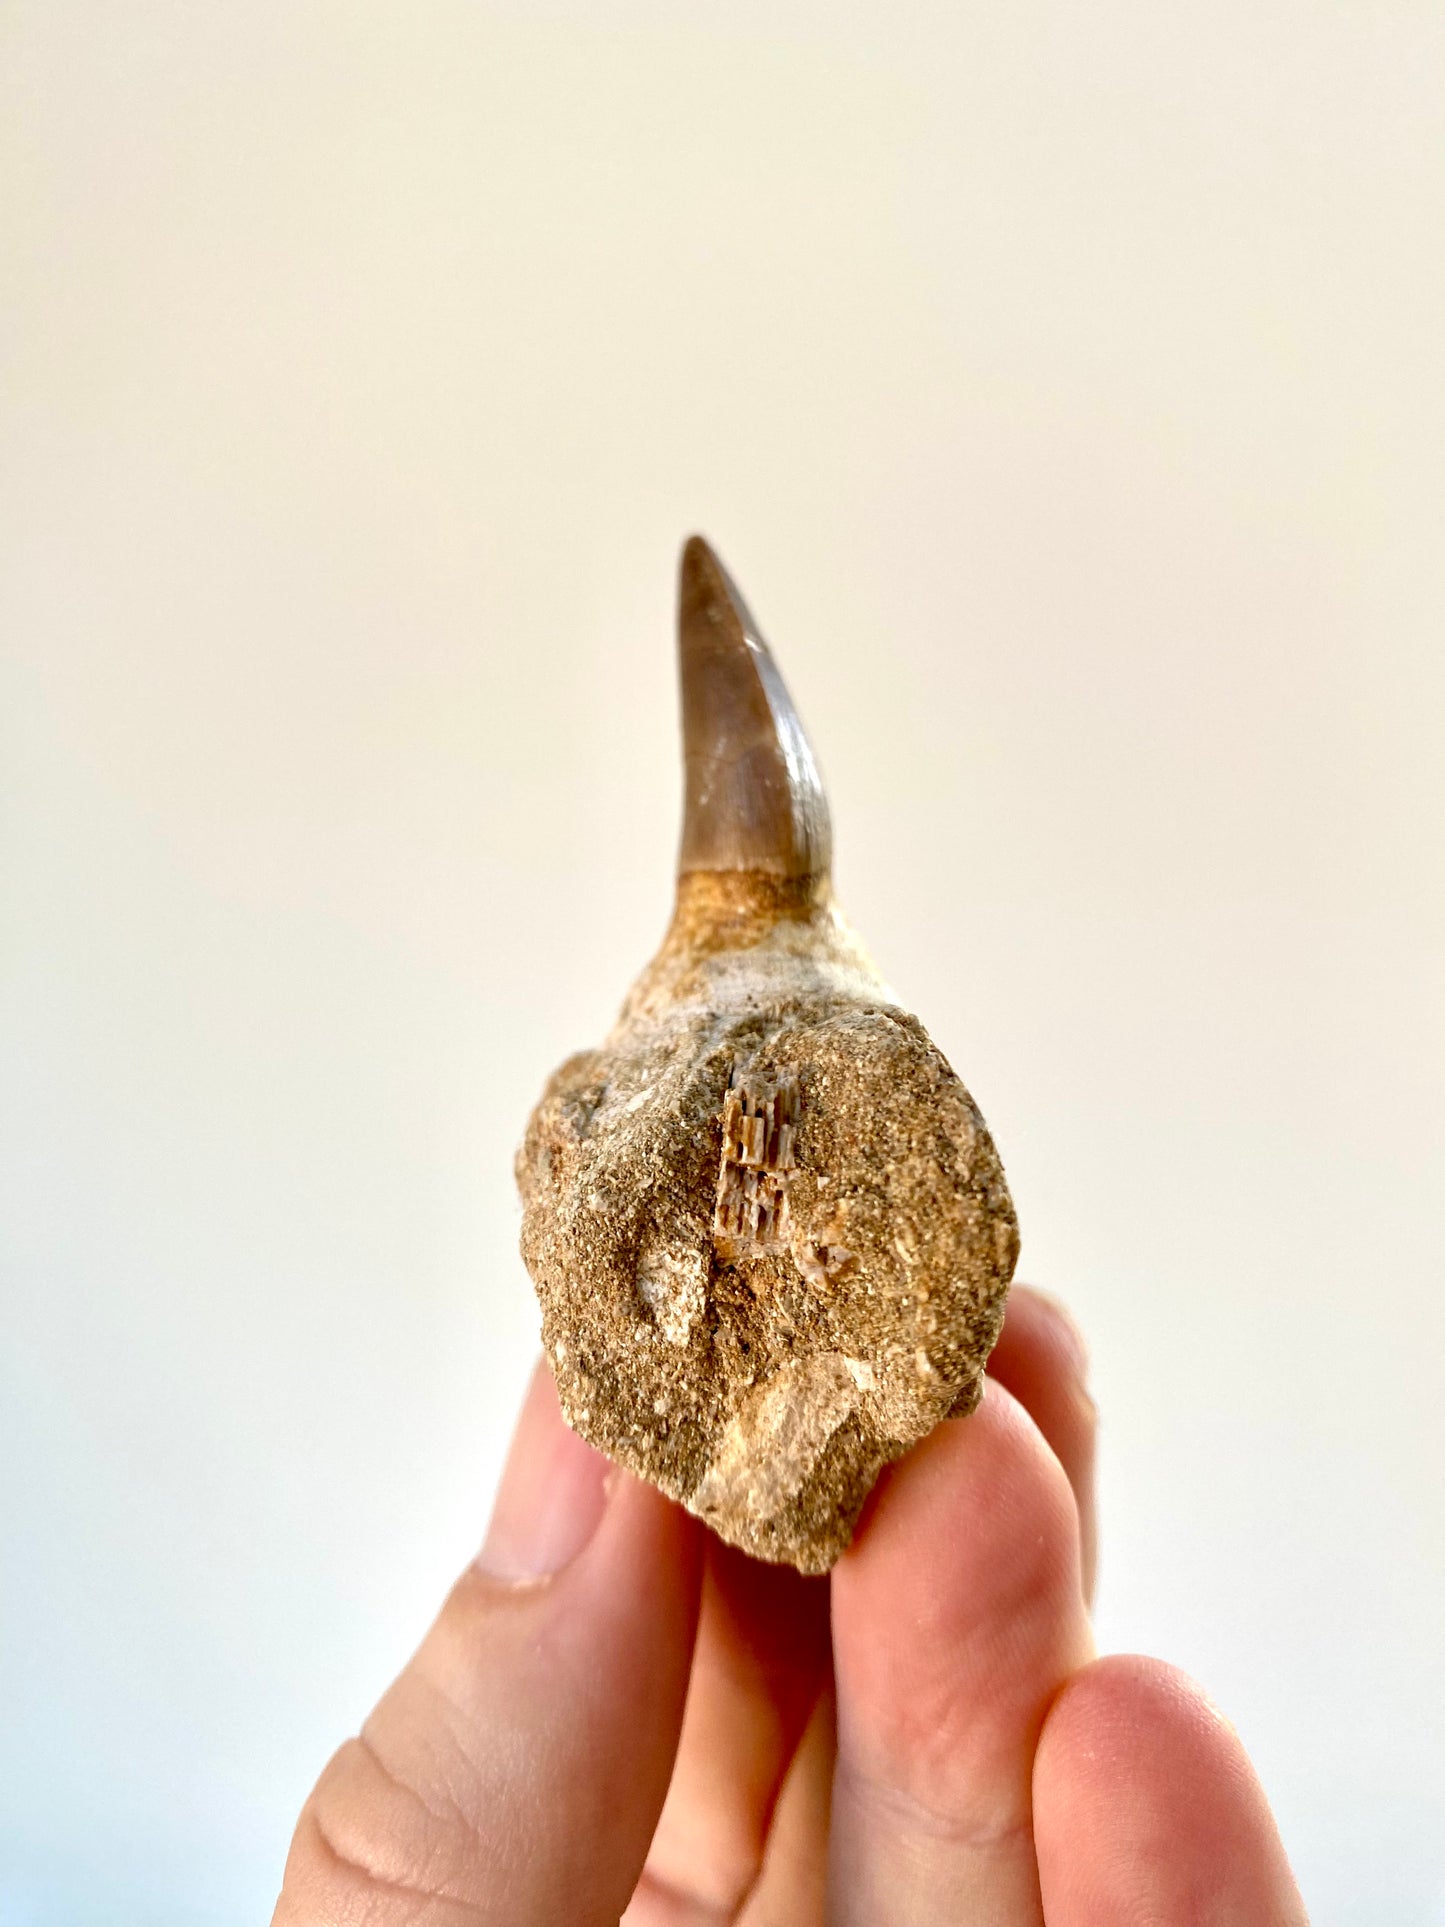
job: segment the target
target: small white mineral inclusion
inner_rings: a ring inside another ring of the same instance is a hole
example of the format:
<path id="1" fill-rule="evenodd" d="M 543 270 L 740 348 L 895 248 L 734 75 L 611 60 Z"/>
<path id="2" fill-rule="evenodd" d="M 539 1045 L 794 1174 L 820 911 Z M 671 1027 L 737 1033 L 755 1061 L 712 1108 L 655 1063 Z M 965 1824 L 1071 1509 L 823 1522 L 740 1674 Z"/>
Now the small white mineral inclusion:
<path id="1" fill-rule="evenodd" d="M 679 1249 L 657 1238 L 645 1242 L 639 1254 L 636 1275 L 636 1291 L 653 1316 L 658 1330 L 673 1345 L 684 1345 L 704 1312 L 708 1266 L 703 1252 Z"/>

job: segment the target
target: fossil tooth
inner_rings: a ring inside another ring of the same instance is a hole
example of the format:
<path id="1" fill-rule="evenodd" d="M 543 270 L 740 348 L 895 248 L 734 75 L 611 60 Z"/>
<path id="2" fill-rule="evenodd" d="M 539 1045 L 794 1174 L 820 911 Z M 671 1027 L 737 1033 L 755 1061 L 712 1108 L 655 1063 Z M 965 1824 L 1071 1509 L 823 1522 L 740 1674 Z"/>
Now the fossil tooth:
<path id="1" fill-rule="evenodd" d="M 595 1445 L 689 1507 L 726 1539 L 755 1555 L 822 1572 L 842 1553 L 878 1471 L 943 1420 L 975 1406 L 1018 1250 L 1017 1226 L 999 1158 L 978 1110 L 917 1019 L 898 1006 L 832 898 L 830 819 L 815 761 L 791 700 L 748 609 L 709 546 L 696 536 L 684 547 L 679 584 L 679 653 L 684 751 L 684 808 L 676 903 L 668 931 L 601 1048 L 572 1057 L 551 1078 L 530 1120 L 516 1166 L 523 1205 L 522 1249 L 543 1309 L 543 1335 L 568 1421 Z"/>
<path id="2" fill-rule="evenodd" d="M 679 578 L 679 665 L 684 751 L 685 793 L 679 871 L 750 871 L 785 878 L 827 877 L 831 858 L 831 832 L 828 809 L 813 754 L 788 693 L 748 609 L 716 556 L 702 538 L 694 535 L 684 547 Z"/>

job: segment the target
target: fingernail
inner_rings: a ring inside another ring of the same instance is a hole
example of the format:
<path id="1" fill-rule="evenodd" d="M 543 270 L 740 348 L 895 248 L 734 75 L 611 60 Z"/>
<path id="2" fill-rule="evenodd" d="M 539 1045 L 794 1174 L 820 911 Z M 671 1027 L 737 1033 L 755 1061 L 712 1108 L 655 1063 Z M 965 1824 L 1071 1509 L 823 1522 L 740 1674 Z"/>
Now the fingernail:
<path id="1" fill-rule="evenodd" d="M 608 1461 L 572 1431 L 562 1417 L 550 1372 L 544 1362 L 536 1371 L 523 1406 L 478 1564 L 490 1576 L 516 1581 L 536 1580 L 559 1572 L 581 1552 L 593 1536 L 605 1509 L 611 1468 Z"/>

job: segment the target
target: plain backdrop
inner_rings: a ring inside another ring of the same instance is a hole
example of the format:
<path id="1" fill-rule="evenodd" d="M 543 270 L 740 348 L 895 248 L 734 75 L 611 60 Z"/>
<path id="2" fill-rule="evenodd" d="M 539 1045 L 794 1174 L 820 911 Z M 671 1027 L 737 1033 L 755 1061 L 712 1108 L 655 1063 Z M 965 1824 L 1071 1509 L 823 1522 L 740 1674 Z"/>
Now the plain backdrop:
<path id="1" fill-rule="evenodd" d="M 1445 616 L 1445 14 L 1410 0 L 868 6 L 745 4 L 20 0 L 0 13 L 4 358 L 0 602 L 3 1627 L 0 1631 L 0 1922 L 5 1927 L 209 1927 L 266 1917 L 302 1795 L 407 1654 L 478 1538 L 537 1330 L 516 1240 L 511 1151 L 553 1062 L 598 1038 L 665 923 L 678 812 L 672 604 L 677 545 L 701 527 L 740 577 L 808 720 L 831 790 L 844 903 L 976 1094 L 1002 1146 L 1024 1231 L 1022 1274 L 1064 1293 L 1091 1337 L 1104 1430 L 1102 1640 L 1191 1668 L 1235 1719 L 1261 1770 L 1319 1927 L 1416 1927 L 1445 1920 L 1445 1531 L 1442 620 Z"/>

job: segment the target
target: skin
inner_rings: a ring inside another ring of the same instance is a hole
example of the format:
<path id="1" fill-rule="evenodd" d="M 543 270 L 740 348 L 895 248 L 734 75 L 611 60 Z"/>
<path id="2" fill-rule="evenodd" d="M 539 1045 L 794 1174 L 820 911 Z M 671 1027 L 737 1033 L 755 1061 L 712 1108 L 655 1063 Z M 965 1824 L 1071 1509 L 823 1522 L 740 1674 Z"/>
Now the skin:
<path id="1" fill-rule="evenodd" d="M 1088 1612 L 1095 1557 L 1094 1408 L 1086 1390 L 1084 1348 L 1065 1312 L 1044 1294 L 1015 1286 L 984 1402 L 971 1418 L 946 1424 L 881 1479 L 850 1549 L 827 1579 L 806 1579 L 727 1549 L 651 1488 L 614 1469 L 565 1428 L 544 1366 L 531 1382 L 481 1558 L 458 1581 L 422 1646 L 362 1729 L 329 1762 L 300 1817 L 272 1927 L 649 1927 L 1306 1927 L 1306 1917 L 1263 1793 L 1234 1732 L 1187 1677 L 1155 1659 L 1093 1657 Z"/>

